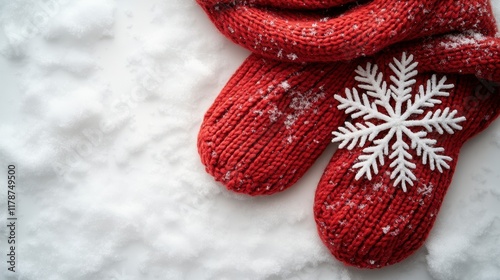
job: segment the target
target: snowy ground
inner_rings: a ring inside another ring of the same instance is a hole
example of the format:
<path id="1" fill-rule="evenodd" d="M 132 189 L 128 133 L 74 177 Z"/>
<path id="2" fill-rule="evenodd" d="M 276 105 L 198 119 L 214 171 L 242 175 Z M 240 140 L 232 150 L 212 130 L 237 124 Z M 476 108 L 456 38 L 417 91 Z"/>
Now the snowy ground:
<path id="1" fill-rule="evenodd" d="M 375 271 L 346 268 L 331 257 L 318 238 L 312 215 L 312 205 L 316 183 L 334 150 L 331 146 L 308 174 L 290 190 L 276 196 L 251 199 L 226 192 L 205 173 L 197 155 L 196 136 L 204 113 L 232 73 L 249 53 L 225 40 L 214 28 L 193 0 L 135 1 L 88 0 L 84 1 L 55 0 L 43 1 L 0 1 L 0 74 L 0 167 L 2 174 L 0 196 L 0 275 L 13 276 L 7 269 L 7 164 L 14 163 L 17 167 L 17 220 L 16 275 L 19 279 L 65 280 L 70 279 L 327 279 L 464 279 L 500 280 L 500 120 L 464 146 L 454 180 L 434 229 L 424 248 L 403 263 Z"/>

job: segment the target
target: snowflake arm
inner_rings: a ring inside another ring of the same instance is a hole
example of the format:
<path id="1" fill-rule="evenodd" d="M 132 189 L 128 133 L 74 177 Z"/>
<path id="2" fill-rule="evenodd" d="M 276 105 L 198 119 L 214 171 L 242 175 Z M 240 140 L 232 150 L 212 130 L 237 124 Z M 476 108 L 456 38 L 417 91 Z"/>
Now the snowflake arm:
<path id="1" fill-rule="evenodd" d="M 378 73 L 378 66 L 374 65 L 372 68 L 372 63 L 367 63 L 366 70 L 360 66 L 358 68 L 355 72 L 359 75 L 355 77 L 356 82 L 357 81 L 361 83 L 358 86 L 359 88 L 364 89 L 369 96 L 376 98 L 375 103 L 380 106 L 384 107 L 390 116 L 394 116 L 394 111 L 390 104 L 391 92 L 389 88 L 388 90 L 387 84 L 383 79 L 383 73 Z"/>
<path id="2" fill-rule="evenodd" d="M 350 114 L 353 119 L 364 116 L 363 117 L 364 120 L 374 119 L 380 119 L 388 122 L 392 119 L 390 117 L 383 114 L 378 111 L 376 105 L 369 100 L 366 94 L 359 95 L 357 89 L 353 88 L 352 91 L 346 88 L 346 96 L 345 98 L 339 95 L 334 95 L 335 99 L 341 103 L 336 107 L 340 110 L 345 110 L 346 114 Z"/>
<path id="3" fill-rule="evenodd" d="M 413 78 L 419 73 L 416 69 L 418 63 L 413 61 L 413 55 L 408 56 L 403 52 L 401 60 L 394 58 L 394 64 L 390 62 L 389 66 L 394 73 L 390 78 L 393 83 L 390 87 L 393 99 L 396 101 L 395 115 L 401 116 L 402 104 L 411 98 L 412 86 L 417 82 Z"/>
<path id="4" fill-rule="evenodd" d="M 363 150 L 364 154 L 359 157 L 359 162 L 352 167 L 359 170 L 356 175 L 355 179 L 358 180 L 365 174 L 370 181 L 372 178 L 372 170 L 374 174 L 378 174 L 378 162 L 382 167 L 384 164 L 384 158 L 389 152 L 389 143 L 393 136 L 396 130 L 395 128 L 392 128 L 384 138 L 380 139 L 374 141 L 375 146 L 368 147 Z"/>
<path id="5" fill-rule="evenodd" d="M 346 148 L 351 151 L 359 142 L 359 147 L 364 147 L 366 140 L 373 141 L 377 136 L 380 132 L 391 128 L 392 124 L 386 123 L 379 125 L 375 125 L 369 121 L 364 124 L 360 123 L 353 124 L 349 122 L 346 122 L 344 127 L 339 127 L 338 130 L 333 132 L 334 138 L 331 142 L 341 142 L 338 148 L 343 148 L 348 144 L 350 145 Z"/>
<path id="6" fill-rule="evenodd" d="M 416 150 L 417 156 L 422 156 L 422 162 L 425 166 L 429 162 L 429 166 L 432 171 L 437 168 L 440 172 L 443 172 L 443 168 L 449 169 L 450 167 L 447 161 L 452 161 L 451 157 L 440 154 L 440 153 L 444 152 L 444 148 L 440 147 L 433 147 L 438 142 L 435 140 L 426 138 L 427 133 L 423 131 L 415 133 L 404 126 L 403 130 L 406 135 L 411 139 L 411 148 Z"/>
<path id="7" fill-rule="evenodd" d="M 441 104 L 440 100 L 434 98 L 442 96 L 445 97 L 449 96 L 449 94 L 446 90 L 454 88 L 454 84 L 446 84 L 447 79 L 445 75 L 438 83 L 436 75 L 433 75 L 430 80 L 428 80 L 425 89 L 422 84 L 419 88 L 419 93 L 415 95 L 415 99 L 413 103 L 409 100 L 407 105 L 407 109 L 402 118 L 407 118 L 413 114 L 421 114 L 424 112 L 422 108 L 430 107 L 434 107 L 435 104 Z"/>
<path id="8" fill-rule="evenodd" d="M 404 192 L 408 191 L 407 190 L 407 184 L 414 186 L 413 182 L 417 179 L 412 170 L 416 168 L 416 164 L 411 162 L 412 158 L 411 154 L 407 151 L 410 147 L 404 142 L 402 130 L 398 129 L 396 133 L 397 139 L 391 148 L 395 151 L 388 157 L 393 160 L 389 167 L 394 169 L 391 175 L 391 180 L 396 179 L 393 184 L 395 187 L 400 184 Z"/>
<path id="9" fill-rule="evenodd" d="M 450 134 L 454 134 L 454 132 L 458 130 L 462 130 L 462 126 L 458 124 L 466 120 L 466 117 L 455 117 L 458 111 L 454 109 L 451 113 L 449 108 L 447 107 L 442 112 L 440 108 L 434 112 L 428 112 L 424 118 L 420 120 L 413 120 L 405 121 L 403 125 L 407 127 L 418 126 L 425 127 L 430 133 L 434 127 L 439 134 L 444 134 L 445 131 Z"/>

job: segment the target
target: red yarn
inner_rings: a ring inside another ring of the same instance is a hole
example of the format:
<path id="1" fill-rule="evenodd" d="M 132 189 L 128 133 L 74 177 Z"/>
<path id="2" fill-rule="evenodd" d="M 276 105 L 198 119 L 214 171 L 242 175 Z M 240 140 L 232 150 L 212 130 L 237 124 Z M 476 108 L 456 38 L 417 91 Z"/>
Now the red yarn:
<path id="1" fill-rule="evenodd" d="M 280 62 L 262 58 L 257 55 L 251 55 L 236 72 L 222 91 L 206 114 L 199 133 L 198 148 L 202 161 L 206 166 L 207 171 L 230 190 L 251 195 L 273 194 L 288 188 L 300 178 L 316 160 L 332 139 L 331 132 L 337 129 L 347 118 L 343 112 L 337 109 L 338 101 L 333 98 L 334 94 L 343 93 L 345 89 L 356 86 L 354 69 L 358 66 L 366 64 L 367 59 L 360 59 L 349 62 L 298 64 Z M 413 55 L 418 62 L 420 73 L 428 72 L 472 74 L 494 81 L 500 82 L 500 38 L 487 38 L 480 40 L 462 36 L 454 36 L 409 43 L 386 50 L 377 56 L 378 60 L 388 61 L 403 50 Z"/>
<path id="2" fill-rule="evenodd" d="M 432 172 L 427 165 L 423 165 L 420 161 L 414 161 L 418 166 L 412 171 L 418 179 L 405 193 L 400 187 L 394 187 L 390 175 L 392 170 L 387 162 L 371 181 L 363 177 L 359 181 L 354 178 L 356 173 L 352 168 L 364 148 L 358 148 L 352 151 L 339 149 L 331 160 L 325 171 L 317 188 L 314 207 L 314 212 L 319 234 L 324 243 L 336 258 L 349 265 L 364 268 L 378 268 L 399 262 L 409 256 L 424 243 L 435 221 L 445 195 L 451 182 L 461 146 L 470 138 L 486 128 L 500 113 L 500 94 L 492 92 L 473 75 L 447 75 L 448 81 L 456 85 L 449 97 L 442 99 L 443 103 L 436 106 L 433 110 L 449 107 L 458 110 L 458 115 L 467 117 L 462 130 L 452 135 L 434 132 L 428 137 L 438 140 L 439 147 L 444 147 L 445 153 L 453 159 L 450 163 L 450 169 L 446 169 L 441 173 L 436 171 Z M 415 88 L 431 76 L 429 73 L 418 76 Z M 411 151 L 413 158 L 418 159 L 416 153 Z"/>
<path id="3" fill-rule="evenodd" d="M 341 5 L 355 1 L 343 0 L 322 1 L 318 0 L 298 1 L 276 0 L 225 0 L 197 0 L 220 31 L 234 42 L 262 56 L 279 60 L 299 62 L 318 62 L 348 60 L 373 54 L 395 43 L 436 34 L 441 34 L 456 31 L 473 31 L 493 37 L 497 31 L 489 0 L 372 0 L 360 5 L 355 4 Z"/>
<path id="4" fill-rule="evenodd" d="M 330 142 L 332 128 L 341 124 L 345 118 L 336 109 L 337 101 L 332 98 L 332 94 L 354 84 L 353 76 L 355 64 L 344 63 L 330 64 L 290 64 L 262 58 L 256 55 L 251 55 L 238 70 L 217 98 L 206 114 L 198 136 L 198 148 L 202 161 L 206 166 L 207 171 L 233 191 L 252 195 L 271 194 L 285 189 L 297 181 L 313 163 Z"/>

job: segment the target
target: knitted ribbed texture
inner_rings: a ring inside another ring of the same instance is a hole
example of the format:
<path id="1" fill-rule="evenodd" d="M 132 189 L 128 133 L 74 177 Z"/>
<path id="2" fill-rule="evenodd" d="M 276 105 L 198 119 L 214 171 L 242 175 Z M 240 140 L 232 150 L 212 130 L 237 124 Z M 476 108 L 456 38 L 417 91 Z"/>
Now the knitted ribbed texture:
<path id="1" fill-rule="evenodd" d="M 198 144 L 199 152 L 208 172 L 229 189 L 234 191 L 251 195 L 271 194 L 288 188 L 302 176 L 331 141 L 331 132 L 337 129 L 348 117 L 337 109 L 339 102 L 332 96 L 356 85 L 354 70 L 360 65 L 366 64 L 367 59 L 359 59 L 348 62 L 296 64 L 264 59 L 257 55 L 251 55 L 238 70 L 223 90 L 205 116 L 199 135 Z M 494 38 L 477 39 L 461 36 L 450 36 L 417 42 L 412 42 L 389 49 L 380 54 L 377 59 L 385 62 L 400 54 L 402 50 L 414 55 L 421 73 L 428 72 L 474 74 L 495 81 L 500 81 L 500 39 Z"/>
<path id="2" fill-rule="evenodd" d="M 340 0 L 322 1 L 318 0 L 298 1 L 276 0 L 198 0 L 218 29 L 231 40 L 253 52 L 272 59 L 297 62 L 312 61 L 320 62 L 346 60 L 371 55 L 394 43 L 431 35 L 447 33 L 455 31 L 473 31 L 485 35 L 494 36 L 496 29 L 489 0 L 383 0 L 363 1 L 361 5 L 356 1 Z"/>
<path id="3" fill-rule="evenodd" d="M 324 9 L 338 6 L 349 3 L 356 2 L 356 0 L 291 0 L 199 0 L 198 3 L 208 6 L 212 6 L 214 7 L 218 5 L 235 5 L 258 6 L 264 6 L 280 8 L 285 9 L 308 9 L 306 10 Z"/>
<path id="4" fill-rule="evenodd" d="M 392 170 L 389 166 L 389 162 L 382 166 L 372 180 L 362 177 L 359 181 L 355 179 L 356 171 L 352 168 L 359 156 L 364 151 L 362 147 L 350 151 L 341 149 L 336 152 L 321 179 L 316 192 L 314 212 L 319 234 L 324 243 L 336 258 L 349 265 L 364 268 L 378 268 L 398 262 L 406 258 L 423 244 L 433 225 L 451 180 L 458 158 L 459 150 L 465 141 L 487 127 L 498 115 L 500 108 L 500 94 L 491 90 L 487 83 L 479 81 L 474 75 L 447 75 L 447 82 L 455 85 L 448 98 L 442 98 L 442 104 L 436 105 L 433 110 L 449 107 L 458 111 L 457 115 L 466 117 L 466 121 L 462 123 L 463 129 L 453 134 L 430 133 L 427 137 L 437 140 L 437 145 L 444 148 L 445 153 L 452 158 L 449 169 L 445 169 L 442 173 L 430 170 L 428 165 L 423 165 L 419 160 L 413 161 L 417 165 L 413 172 L 417 178 L 414 186 L 409 186 L 407 193 L 398 187 L 394 187 L 390 177 Z M 428 73 L 417 76 L 413 92 L 418 92 L 417 87 L 432 76 Z M 383 72 L 388 72 L 387 65 L 377 61 Z M 420 157 L 413 151 L 409 151 L 415 160 Z M 353 124 L 360 120 L 356 119 Z"/>
<path id="5" fill-rule="evenodd" d="M 331 140 L 331 131 L 323 128 L 339 126 L 345 118 L 335 108 L 337 103 L 332 94 L 354 84 L 354 64 L 343 63 L 331 64 L 290 64 L 264 59 L 256 55 L 251 55 L 234 75 L 206 114 L 199 135 L 198 146 L 202 161 L 206 165 L 207 171 L 233 191 L 252 195 L 271 194 L 285 189 L 297 181 L 313 163 Z"/>

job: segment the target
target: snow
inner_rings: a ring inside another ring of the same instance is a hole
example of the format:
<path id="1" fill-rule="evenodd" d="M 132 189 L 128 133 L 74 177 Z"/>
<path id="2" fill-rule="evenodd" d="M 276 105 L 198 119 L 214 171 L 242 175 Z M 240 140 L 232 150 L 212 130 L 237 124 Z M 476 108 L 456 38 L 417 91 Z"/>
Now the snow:
<path id="1" fill-rule="evenodd" d="M 318 238 L 312 213 L 315 186 L 335 148 L 330 147 L 307 174 L 290 190 L 272 197 L 249 198 L 227 192 L 204 171 L 196 151 L 196 136 L 204 114 L 227 80 L 248 54 L 221 36 L 194 1 L 176 0 L 112 1 L 20 0 L 0 2 L 0 73 L 1 95 L 0 110 L 0 169 L 6 173 L 8 164 L 15 163 L 18 171 L 17 190 L 18 224 L 17 271 L 18 279 L 76 280 L 99 279 L 353 279 L 498 279 L 500 275 L 500 191 L 499 187 L 500 124 L 497 120 L 488 130 L 465 145 L 459 161 L 454 180 L 430 237 L 424 248 L 404 262 L 385 269 L 370 271 L 346 268 L 332 257 Z M 6 263 L 7 237 L 6 188 L 2 180 L 0 194 L 0 274 L 2 279 L 12 279 Z M 281 112 L 264 112 L 272 120 Z M 499 16 L 500 3 L 493 1 Z"/>
<path id="2" fill-rule="evenodd" d="M 447 37 L 451 40 L 448 42 L 443 42 L 440 44 L 444 47 L 448 49 L 452 49 L 465 45 L 479 46 L 480 41 L 485 41 L 486 37 L 479 33 L 477 33 L 469 31 L 463 34 L 461 34 L 457 36 L 449 36 Z"/>
<path id="3" fill-rule="evenodd" d="M 385 235 L 386 234 L 390 231 L 391 226 L 390 228 L 390 225 L 386 225 L 388 226 L 382 228 L 382 229 Z"/>

